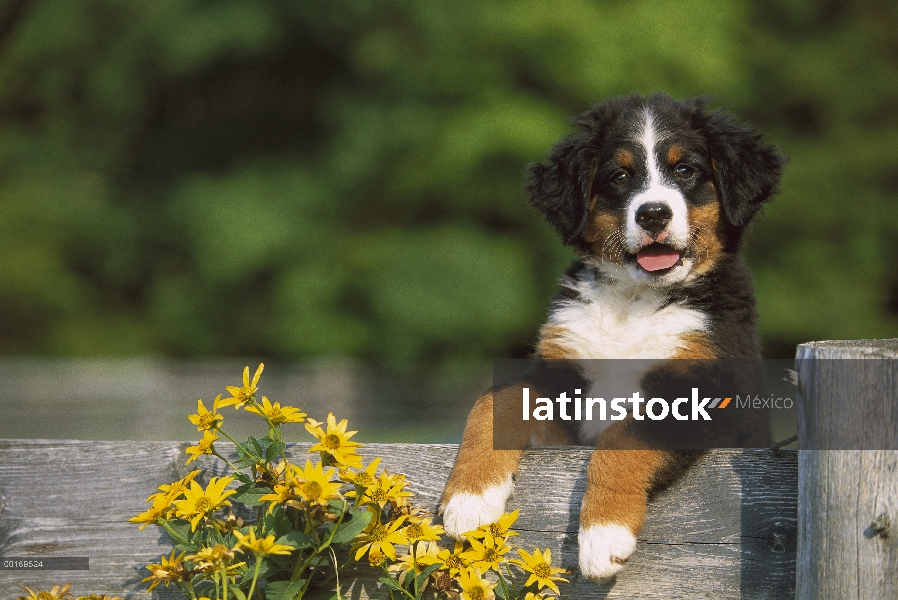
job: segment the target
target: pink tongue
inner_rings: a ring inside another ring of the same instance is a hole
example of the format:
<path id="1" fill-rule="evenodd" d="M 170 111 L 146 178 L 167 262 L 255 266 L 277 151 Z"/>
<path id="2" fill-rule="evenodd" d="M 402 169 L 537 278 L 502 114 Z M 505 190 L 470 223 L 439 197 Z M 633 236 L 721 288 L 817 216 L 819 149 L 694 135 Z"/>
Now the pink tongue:
<path id="1" fill-rule="evenodd" d="M 676 250 L 670 247 L 662 245 L 651 245 L 639 251 L 637 255 L 637 263 L 645 270 L 651 272 L 671 268 L 680 260 L 680 253 Z"/>

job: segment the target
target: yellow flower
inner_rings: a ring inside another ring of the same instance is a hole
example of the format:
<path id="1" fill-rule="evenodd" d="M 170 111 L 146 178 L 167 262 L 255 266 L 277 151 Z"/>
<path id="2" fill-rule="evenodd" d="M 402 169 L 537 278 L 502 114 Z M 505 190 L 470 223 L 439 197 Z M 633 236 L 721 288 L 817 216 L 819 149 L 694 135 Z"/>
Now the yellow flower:
<path id="1" fill-rule="evenodd" d="M 279 402 L 271 403 L 267 397 L 263 396 L 261 410 L 253 406 L 246 407 L 246 411 L 265 416 L 274 424 L 293 422 L 302 422 L 307 415 L 296 408 L 288 406 L 281 407 Z"/>
<path id="2" fill-rule="evenodd" d="M 203 432 L 203 437 L 196 446 L 187 447 L 186 453 L 191 455 L 186 462 L 187 465 L 199 456 L 205 454 L 211 454 L 214 449 L 213 443 L 220 438 L 211 430 L 207 430 Z"/>
<path id="3" fill-rule="evenodd" d="M 154 494 L 151 498 L 153 502 L 152 506 L 146 511 L 127 520 L 130 522 L 141 523 L 139 530 L 145 529 L 147 525 L 154 523 L 159 519 L 168 513 L 174 499 L 173 496 L 158 494 Z"/>
<path id="4" fill-rule="evenodd" d="M 527 592 L 525 596 L 524 600 L 548 600 L 548 597 L 540 593 Z"/>
<path id="5" fill-rule="evenodd" d="M 81 596 L 76 599 L 79 600 L 123 600 L 119 597 L 115 596 L 108 596 L 104 594 L 89 594 L 91 595 Z"/>
<path id="6" fill-rule="evenodd" d="M 227 477 L 212 477 L 205 491 L 195 480 L 190 482 L 190 489 L 185 492 L 185 499 L 175 502 L 176 514 L 180 517 L 190 520 L 193 531 L 201 519 L 223 506 L 230 506 L 230 502 L 225 499 L 236 492 L 236 490 L 225 490 L 226 486 L 232 482 L 235 478 Z"/>
<path id="7" fill-rule="evenodd" d="M 553 582 L 558 581 L 566 582 L 569 580 L 555 576 L 560 573 L 568 573 L 565 569 L 551 567 L 551 550 L 547 548 L 544 554 L 535 548 L 532 556 L 522 549 L 517 550 L 523 560 L 518 560 L 514 559 L 509 562 L 517 565 L 531 574 L 524 586 L 537 582 L 538 588 L 548 587 L 556 594 L 560 594 L 557 585 Z"/>
<path id="8" fill-rule="evenodd" d="M 214 546 L 201 548 L 200 551 L 195 554 L 187 556 L 185 560 L 202 564 L 211 564 L 217 567 L 229 564 L 235 558 L 235 553 L 224 544 L 217 544 Z"/>
<path id="9" fill-rule="evenodd" d="M 428 518 L 416 522 L 412 522 L 401 530 L 407 541 L 407 545 L 411 545 L 416 542 L 421 541 L 438 541 L 444 532 L 443 525 L 431 525 L 432 518 Z"/>
<path id="10" fill-rule="evenodd" d="M 468 566 L 468 562 L 463 556 L 464 541 L 456 541 L 453 550 L 443 549 L 438 552 L 437 556 L 439 560 L 444 565 L 439 569 L 449 571 L 450 576 L 454 577 L 464 568 Z"/>
<path id="11" fill-rule="evenodd" d="M 293 484 L 293 494 L 312 504 L 327 505 L 329 499 L 340 498 L 339 490 L 342 484 L 332 481 L 336 469 L 330 468 L 325 472 L 322 463 L 318 462 L 313 468 L 311 461 L 307 459 L 304 469 L 295 471 L 296 480 Z"/>
<path id="12" fill-rule="evenodd" d="M 355 486 L 366 488 L 377 483 L 377 478 L 375 474 L 380 462 L 379 457 L 372 460 L 370 464 L 362 470 L 354 472 L 348 468 L 340 471 L 340 479 L 345 482 Z M 355 491 L 347 492 L 346 496 L 355 497 Z"/>
<path id="13" fill-rule="evenodd" d="M 392 573 L 399 573 L 397 579 L 400 583 L 403 582 L 407 574 L 414 571 L 415 576 L 419 575 L 429 566 L 439 562 L 438 554 L 439 548 L 436 542 L 420 543 L 415 547 L 414 560 L 411 553 L 405 554 L 398 557 L 398 562 L 388 567 L 388 571 Z"/>
<path id="14" fill-rule="evenodd" d="M 206 409 L 201 399 L 198 400 L 197 414 L 188 415 L 188 419 L 196 426 L 198 431 L 204 431 L 217 429 L 225 417 L 217 413 L 218 409 L 221 405 L 221 395 L 218 395 L 213 403 L 213 409 L 211 412 Z"/>
<path id="15" fill-rule="evenodd" d="M 364 493 L 361 502 L 363 503 L 376 504 L 382 508 L 389 502 L 394 502 L 397 504 L 404 504 L 406 498 L 412 496 L 411 492 L 404 491 L 405 482 L 404 478 L 397 483 L 396 478 L 392 477 L 386 472 L 381 472 L 376 486 L 369 486 Z"/>
<path id="16" fill-rule="evenodd" d="M 356 453 L 356 449 L 362 447 L 360 443 L 348 441 L 357 431 L 346 431 L 348 422 L 346 418 L 337 423 L 333 413 L 329 413 L 327 419 L 327 430 L 325 431 L 320 427 L 323 423 L 308 418 L 305 427 L 308 432 L 319 440 L 319 443 L 312 446 L 308 452 L 322 451 L 330 454 L 339 465 L 349 467 L 360 468 L 362 463 L 362 457 Z"/>
<path id="17" fill-rule="evenodd" d="M 143 579 L 142 582 L 152 581 L 148 589 L 148 593 L 161 583 L 167 588 L 171 582 L 188 581 L 191 579 L 191 572 L 182 561 L 185 553 L 183 552 L 175 558 L 175 550 L 172 550 L 170 557 L 168 559 L 162 554 L 160 564 L 150 564 L 145 567 L 150 571 L 151 575 Z"/>
<path id="18" fill-rule="evenodd" d="M 224 567 L 226 575 L 229 579 L 235 580 L 242 570 L 246 563 L 243 561 L 231 564 L 236 555 L 233 550 L 222 544 L 218 544 L 213 547 L 204 547 L 196 554 L 187 556 L 184 560 L 196 563 L 195 570 L 203 574 L 202 578 L 218 581 L 221 574 L 220 570 Z"/>
<path id="19" fill-rule="evenodd" d="M 20 588 L 29 592 L 30 596 L 20 596 L 17 600 L 65 600 L 72 599 L 73 595 L 67 591 L 71 588 L 71 584 L 67 584 L 63 586 L 54 586 L 50 591 L 40 590 L 40 589 L 36 592 L 25 586 L 20 586 Z"/>
<path id="20" fill-rule="evenodd" d="M 258 555 L 262 556 L 275 554 L 282 555 L 288 555 L 292 552 L 292 547 L 275 543 L 275 535 L 272 534 L 263 539 L 257 539 L 255 533 L 255 527 L 249 528 L 249 535 L 244 535 L 238 530 L 233 531 L 234 535 L 238 538 L 238 542 L 235 547 L 236 550 L 241 551 L 245 549 L 249 550 Z"/>
<path id="21" fill-rule="evenodd" d="M 249 378 L 249 367 L 246 366 L 243 373 L 243 387 L 230 386 L 226 386 L 226 389 L 232 396 L 221 401 L 220 406 L 223 407 L 234 405 L 236 409 L 240 409 L 253 400 L 258 389 L 257 386 L 260 376 L 264 368 L 264 364 L 260 363 L 255 373 L 251 382 Z"/>
<path id="22" fill-rule="evenodd" d="M 172 500 L 178 499 L 184 492 L 187 488 L 189 483 L 202 471 L 198 470 L 194 470 L 183 478 L 170 484 L 163 484 L 158 487 L 159 492 L 148 497 L 147 502 L 158 496 L 170 496 Z"/>
<path id="23" fill-rule="evenodd" d="M 519 536 L 517 532 L 510 530 L 511 525 L 516 521 L 519 515 L 519 510 L 515 510 L 514 512 L 505 514 L 496 522 L 488 524 L 482 525 L 475 530 L 467 532 L 463 535 L 468 539 L 476 538 L 481 539 L 489 535 L 495 538 L 507 539 L 508 537 Z"/>
<path id="24" fill-rule="evenodd" d="M 493 588 L 497 585 L 481 578 L 480 571 L 474 568 L 468 568 L 461 571 L 456 580 L 459 584 L 462 590 L 462 598 L 465 600 L 492 600 L 496 597 Z"/>
<path id="25" fill-rule="evenodd" d="M 500 563 L 505 561 L 503 555 L 511 550 L 510 546 L 505 545 L 505 541 L 501 538 L 497 539 L 489 535 L 483 539 L 483 543 L 476 539 L 470 539 L 471 549 L 461 555 L 469 562 L 471 567 L 480 570 L 492 569 L 498 571 Z"/>
<path id="26" fill-rule="evenodd" d="M 297 504 L 297 498 L 294 494 L 293 490 L 293 486 L 283 483 L 279 483 L 274 486 L 273 492 L 262 496 L 259 499 L 260 502 L 270 502 L 268 514 L 272 514 L 277 505 L 292 505 L 297 508 L 301 508 Z"/>
<path id="27" fill-rule="evenodd" d="M 381 565 L 385 561 L 386 557 L 382 551 L 378 550 L 371 550 L 368 555 L 369 563 L 371 567 L 377 567 Z"/>
<path id="28" fill-rule="evenodd" d="M 220 519 L 216 518 L 215 520 L 218 525 L 220 531 L 227 533 L 236 529 L 244 526 L 244 520 L 230 512 L 225 519 Z"/>
<path id="29" fill-rule="evenodd" d="M 398 529 L 404 521 L 406 517 L 401 517 L 394 522 L 387 525 L 382 525 L 375 520 L 366 527 L 365 535 L 360 536 L 355 558 L 358 561 L 364 554 L 370 550 L 372 552 L 379 551 L 383 553 L 395 562 L 396 555 L 394 544 L 403 544 L 405 540 L 403 535 Z"/>

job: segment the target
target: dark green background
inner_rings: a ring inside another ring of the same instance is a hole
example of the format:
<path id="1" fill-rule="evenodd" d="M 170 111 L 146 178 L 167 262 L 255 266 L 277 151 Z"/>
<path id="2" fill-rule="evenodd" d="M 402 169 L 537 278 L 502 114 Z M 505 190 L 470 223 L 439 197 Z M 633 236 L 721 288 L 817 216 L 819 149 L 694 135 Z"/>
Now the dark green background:
<path id="1" fill-rule="evenodd" d="M 778 195 L 749 237 L 748 260 L 755 273 L 767 356 L 791 356 L 800 340 L 898 336 L 898 3 L 860 1 L 496 2 L 332 1 L 62 0 L 5 2 L 0 16 L 0 354 L 72 357 L 148 355 L 179 357 L 250 356 L 287 361 L 341 356 L 406 368 L 463 369 L 494 357 L 526 355 L 569 254 L 528 206 L 520 186 L 523 165 L 542 158 L 568 127 L 568 117 L 611 95 L 662 90 L 678 97 L 706 94 L 754 124 L 791 158 Z"/>

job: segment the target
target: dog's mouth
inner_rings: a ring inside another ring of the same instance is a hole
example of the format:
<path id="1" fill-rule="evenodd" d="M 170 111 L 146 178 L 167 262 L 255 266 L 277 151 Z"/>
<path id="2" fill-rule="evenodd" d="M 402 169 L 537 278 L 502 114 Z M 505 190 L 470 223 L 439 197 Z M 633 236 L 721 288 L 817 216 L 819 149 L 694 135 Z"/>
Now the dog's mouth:
<path id="1" fill-rule="evenodd" d="M 652 243 L 639 250 L 635 255 L 635 261 L 643 270 L 654 275 L 662 275 L 677 266 L 682 265 L 683 253 L 680 251 L 668 245 L 657 243 Z"/>

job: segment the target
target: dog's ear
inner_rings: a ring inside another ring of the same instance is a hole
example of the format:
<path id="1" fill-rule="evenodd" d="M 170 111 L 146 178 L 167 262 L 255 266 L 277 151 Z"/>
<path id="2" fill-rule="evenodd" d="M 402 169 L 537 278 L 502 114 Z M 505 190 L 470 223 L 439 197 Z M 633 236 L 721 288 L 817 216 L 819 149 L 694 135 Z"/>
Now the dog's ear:
<path id="1" fill-rule="evenodd" d="M 595 167 L 584 148 L 583 137 L 571 135 L 554 147 L 546 164 L 534 163 L 527 167 L 525 186 L 530 196 L 530 204 L 539 210 L 553 227 L 557 230 L 565 244 L 571 244 L 585 229 L 588 223 L 590 195 Z"/>
<path id="2" fill-rule="evenodd" d="M 764 143 L 761 135 L 750 128 L 737 122 L 729 115 L 721 110 L 708 115 L 705 127 L 709 144 L 714 172 L 726 217 L 734 226 L 743 227 L 751 221 L 764 203 L 776 192 L 782 168 L 786 161 L 773 147 Z"/>

